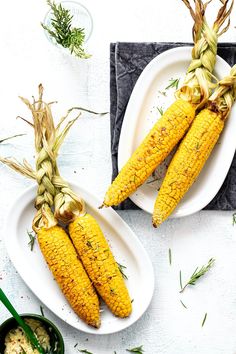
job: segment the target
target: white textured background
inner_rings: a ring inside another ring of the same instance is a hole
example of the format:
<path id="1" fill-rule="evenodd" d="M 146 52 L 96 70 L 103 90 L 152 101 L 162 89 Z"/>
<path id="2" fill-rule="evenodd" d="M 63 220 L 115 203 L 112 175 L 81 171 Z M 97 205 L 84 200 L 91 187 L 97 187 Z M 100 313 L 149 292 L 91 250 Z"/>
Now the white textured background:
<path id="1" fill-rule="evenodd" d="M 236 354 L 236 229 L 232 225 L 232 212 L 201 212 L 192 216 L 167 222 L 157 230 L 153 229 L 150 222 L 150 216 L 140 211 L 126 211 L 119 213 L 139 237 L 150 256 L 154 266 L 156 278 L 156 289 L 151 306 L 142 318 L 134 325 L 121 333 L 101 337 L 83 334 L 66 325 L 45 308 L 45 315 L 56 323 L 63 333 L 68 354 L 77 353 L 77 348 L 86 348 L 95 354 L 111 354 L 116 350 L 117 354 L 125 353 L 125 349 L 143 344 L 146 354 Z M 43 82 L 47 98 L 51 100 L 57 99 L 59 103 L 55 109 L 56 114 L 63 114 L 67 108 L 78 104 L 102 111 L 109 110 L 109 42 L 118 41 L 190 41 L 192 21 L 186 9 L 180 0 L 113 1 L 97 0 L 82 0 L 90 10 L 94 20 L 94 30 L 89 45 L 89 51 L 94 55 L 89 61 L 80 61 L 65 54 L 47 41 L 40 24 L 47 10 L 45 1 L 14 0 L 1 2 L 0 23 L 1 48 L 0 87 L 1 112 L 0 117 L 1 127 L 0 138 L 20 132 L 26 132 L 27 136 L 0 145 L 0 155 L 5 156 L 25 157 L 33 163 L 32 137 L 30 129 L 20 120 L 14 120 L 17 115 L 27 116 L 28 112 L 16 96 L 21 95 L 28 97 L 36 93 L 38 83 Z M 109 117 L 95 118 L 84 115 L 70 134 L 64 145 L 59 162 L 63 175 L 97 194 L 101 200 L 110 180 L 111 166 L 109 150 Z M 36 296 L 26 287 L 9 260 L 3 242 L 0 242 L 0 285 L 6 292 L 19 312 L 39 312 L 40 303 Z M 10 205 L 18 194 L 24 190 L 31 183 L 0 165 L 0 241 L 3 236 L 5 219 Z M 197 266 L 206 263 L 211 256 L 216 258 L 214 269 L 194 287 L 188 289 L 181 297 L 179 293 L 179 269 L 183 271 L 183 279 L 187 278 Z M 231 26 L 230 30 L 223 36 L 222 41 L 236 41 L 236 30 Z M 0 305 L 0 323 L 10 315 Z M 173 264 L 169 267 L 168 256 L 168 248 L 172 249 Z M 201 323 L 206 311 L 208 315 L 205 326 L 201 329 Z M 186 310 L 180 303 L 180 298 L 188 306 Z M 235 9 L 231 24 L 236 24 Z M 220 1 L 213 1 L 215 7 Z"/>

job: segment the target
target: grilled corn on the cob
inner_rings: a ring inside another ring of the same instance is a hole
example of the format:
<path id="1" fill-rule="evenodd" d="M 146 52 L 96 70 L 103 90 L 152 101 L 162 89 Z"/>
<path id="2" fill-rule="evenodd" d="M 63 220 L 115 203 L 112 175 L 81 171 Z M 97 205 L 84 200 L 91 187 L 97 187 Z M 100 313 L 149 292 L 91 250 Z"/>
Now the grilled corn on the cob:
<path id="1" fill-rule="evenodd" d="M 220 114 L 204 109 L 196 117 L 187 135 L 183 140 L 173 158 L 170 164 L 163 182 L 160 189 L 155 203 L 153 215 L 153 224 L 156 228 L 160 224 L 170 215 L 184 195 L 196 179 L 215 145 L 224 126 L 224 121 Z"/>
<path id="2" fill-rule="evenodd" d="M 131 300 L 124 282 L 124 280 L 107 242 L 100 227 L 94 218 L 90 214 L 86 214 L 83 216 L 77 217 L 69 226 L 69 234 L 84 266 L 97 291 L 115 316 L 124 318 L 129 316 L 132 310 Z"/>
<path id="3" fill-rule="evenodd" d="M 162 223 L 172 212 L 197 178 L 215 145 L 224 127 L 225 120 L 229 113 L 232 105 L 235 99 L 236 91 L 236 65 L 231 70 L 230 75 L 219 82 L 219 87 L 212 95 L 209 100 L 208 107 L 200 112 L 195 119 L 189 131 L 181 143 L 168 168 L 166 175 L 162 184 L 155 203 L 153 215 L 153 224 L 155 228 Z"/>
<path id="4" fill-rule="evenodd" d="M 65 231 L 60 226 L 55 226 L 49 229 L 42 229 L 38 231 L 37 236 L 41 251 L 47 263 L 63 293 L 73 309 L 86 323 L 96 328 L 100 326 L 100 320 L 99 303 L 97 295 L 85 271 L 69 238 Z"/>
<path id="5" fill-rule="evenodd" d="M 185 134 L 195 116 L 195 110 L 196 106 L 188 102 L 181 99 L 178 99 L 172 104 L 154 126 L 141 144 L 136 150 L 129 160 L 122 169 L 107 191 L 104 200 L 103 205 L 107 207 L 120 204 L 124 200 L 138 188 L 151 174 L 155 170 L 156 166 L 160 164 L 172 150 L 178 142 L 181 137 Z"/>

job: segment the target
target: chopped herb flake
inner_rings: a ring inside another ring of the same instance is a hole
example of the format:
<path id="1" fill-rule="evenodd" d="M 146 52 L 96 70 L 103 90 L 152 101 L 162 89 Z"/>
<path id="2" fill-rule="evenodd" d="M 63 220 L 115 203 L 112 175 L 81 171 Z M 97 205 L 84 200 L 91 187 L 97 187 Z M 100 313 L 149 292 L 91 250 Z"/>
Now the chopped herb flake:
<path id="1" fill-rule="evenodd" d="M 181 291 L 183 289 L 182 280 L 182 273 L 180 269 L 179 276 L 180 285 Z"/>
<path id="2" fill-rule="evenodd" d="M 168 252 L 169 258 L 169 263 L 171 266 L 172 262 L 172 253 L 170 247 Z"/>
<path id="3" fill-rule="evenodd" d="M 157 109 L 161 116 L 162 115 L 163 115 L 164 112 L 162 107 L 158 107 L 157 105 Z"/>
<path id="4" fill-rule="evenodd" d="M 187 307 L 182 301 L 181 299 L 180 302 L 181 303 L 183 307 L 187 309 Z"/>
<path id="5" fill-rule="evenodd" d="M 140 346 L 135 348 L 130 349 L 126 349 L 126 351 L 133 353 L 143 354 L 144 352 L 143 345 Z"/>
<path id="6" fill-rule="evenodd" d="M 232 216 L 232 225 L 234 226 L 236 223 L 236 214 L 235 212 Z"/>
<path id="7" fill-rule="evenodd" d="M 41 305 L 40 307 L 40 311 L 42 316 L 45 317 L 44 312 L 43 306 Z"/>
<path id="8" fill-rule="evenodd" d="M 33 251 L 34 246 L 36 238 L 36 237 L 33 233 L 33 231 L 29 232 L 27 229 L 27 233 L 29 237 L 30 241 L 28 243 L 29 247 L 30 245 L 30 250 Z"/>
<path id="9" fill-rule="evenodd" d="M 125 273 L 124 269 L 127 269 L 127 267 L 117 262 L 118 267 L 120 272 L 121 273 L 123 278 L 127 280 L 128 278 L 126 274 Z"/>
<path id="10" fill-rule="evenodd" d="M 205 313 L 201 326 L 203 327 L 206 321 L 207 317 L 207 313 Z"/>

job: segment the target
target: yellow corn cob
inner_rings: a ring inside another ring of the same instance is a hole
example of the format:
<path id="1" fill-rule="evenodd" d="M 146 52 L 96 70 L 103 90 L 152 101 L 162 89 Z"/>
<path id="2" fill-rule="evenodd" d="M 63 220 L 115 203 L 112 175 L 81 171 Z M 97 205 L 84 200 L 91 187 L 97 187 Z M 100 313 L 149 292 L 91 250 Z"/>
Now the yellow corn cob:
<path id="1" fill-rule="evenodd" d="M 85 271 L 69 238 L 65 231 L 60 226 L 55 226 L 49 229 L 42 229 L 37 232 L 38 240 L 41 251 L 58 284 L 74 311 L 88 324 L 97 328 L 100 326 L 100 320 L 99 301 L 96 293 Z"/>
<path id="2" fill-rule="evenodd" d="M 131 194 L 141 185 L 142 185 L 155 169 L 168 155 L 183 136 L 184 136 L 195 116 L 195 105 L 181 99 L 178 99 L 172 104 L 154 126 L 138 148 L 135 151 L 118 175 L 109 188 L 104 199 L 103 205 L 107 207 L 114 205 L 117 205 L 127 198 Z"/>
<path id="3" fill-rule="evenodd" d="M 86 214 L 83 216 L 77 217 L 74 222 L 70 223 L 69 228 L 69 233 L 73 243 L 88 274 L 93 283 L 94 286 L 100 295 L 114 315 L 124 318 L 129 316 L 132 310 L 131 300 L 120 271 L 116 262 L 111 252 L 108 244 L 96 220 L 90 214 Z"/>
<path id="4" fill-rule="evenodd" d="M 224 121 L 221 112 L 216 113 L 208 109 L 204 109 L 198 114 L 185 138 L 184 138 L 179 147 L 170 164 L 156 200 L 153 215 L 153 224 L 155 228 L 162 223 L 172 212 L 196 179 L 203 167 L 218 139 L 224 127 Z"/>

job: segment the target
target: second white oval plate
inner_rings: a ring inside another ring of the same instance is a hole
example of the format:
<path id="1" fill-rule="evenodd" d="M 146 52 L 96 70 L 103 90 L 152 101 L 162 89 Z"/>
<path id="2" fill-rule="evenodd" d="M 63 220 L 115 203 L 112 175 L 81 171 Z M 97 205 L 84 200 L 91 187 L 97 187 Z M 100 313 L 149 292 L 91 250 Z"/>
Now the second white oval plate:
<path id="1" fill-rule="evenodd" d="M 151 262 L 146 252 L 137 237 L 127 225 L 114 210 L 110 209 L 98 210 L 99 200 L 78 186 L 71 184 L 74 191 L 80 195 L 86 200 L 87 211 L 95 217 L 102 229 L 110 245 L 117 262 L 126 266 L 126 274 L 128 278 L 126 282 L 131 298 L 134 299 L 133 304 L 133 310 L 131 316 L 125 319 L 121 319 L 112 315 L 105 305 L 102 305 L 101 322 L 101 326 L 98 330 L 88 326 L 73 312 L 51 274 L 36 242 L 32 252 L 28 244 L 29 240 L 26 230 L 31 230 L 31 224 L 35 213 L 34 204 L 34 200 L 36 193 L 36 187 L 33 187 L 24 192 L 15 202 L 10 211 L 6 222 L 7 228 L 5 235 L 5 243 L 10 258 L 18 272 L 25 282 L 40 300 L 43 303 L 60 318 L 72 326 L 86 333 L 103 334 L 115 333 L 126 328 L 131 325 L 140 318 L 150 304 L 154 289 L 154 274 Z"/>
<path id="2" fill-rule="evenodd" d="M 125 114 L 121 132 L 118 154 L 118 166 L 120 170 L 124 165 L 160 116 L 160 108 L 166 109 L 175 100 L 174 95 L 175 90 L 172 88 L 166 89 L 172 79 L 180 78 L 179 88 L 181 86 L 191 59 L 191 47 L 182 47 L 180 48 L 170 49 L 154 58 L 145 68 L 137 81 L 130 98 Z M 180 217 L 189 215 L 202 209 L 212 200 L 219 190 L 226 176 L 232 161 L 236 147 L 236 141 L 235 137 L 236 127 L 236 107 L 234 106 L 230 115 L 227 120 L 225 128 L 218 142 L 199 177 L 175 210 L 171 217 Z M 148 179 L 134 194 L 130 196 L 131 200 L 142 209 L 152 214 L 157 192 L 163 178 L 171 157 L 171 156 L 156 170 L 155 175 Z M 222 78 L 230 73 L 230 66 L 221 58 L 218 55 L 214 73 L 218 78 Z"/>

